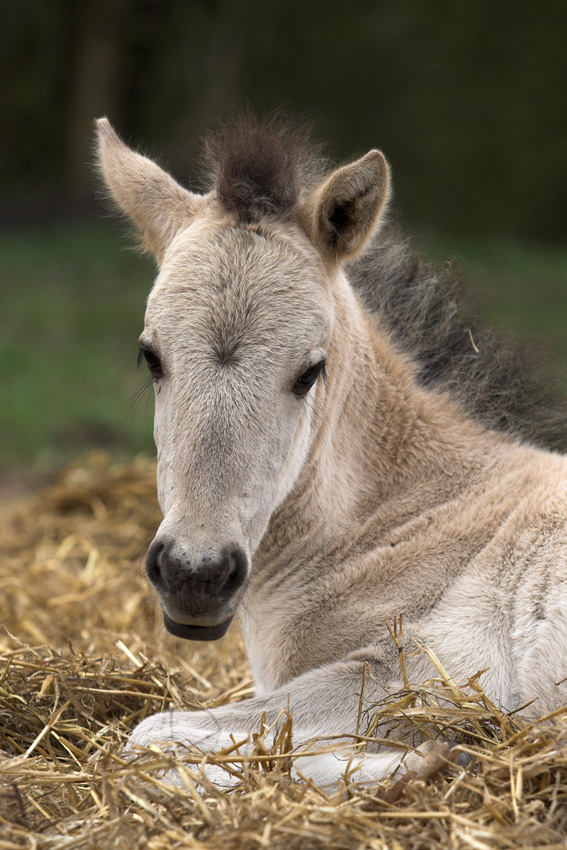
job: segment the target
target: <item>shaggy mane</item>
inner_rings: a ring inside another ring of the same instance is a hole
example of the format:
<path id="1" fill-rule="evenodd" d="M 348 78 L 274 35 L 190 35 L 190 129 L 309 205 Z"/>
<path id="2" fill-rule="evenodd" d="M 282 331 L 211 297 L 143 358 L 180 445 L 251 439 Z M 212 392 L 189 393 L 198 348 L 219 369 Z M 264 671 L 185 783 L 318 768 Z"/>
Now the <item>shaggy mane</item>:
<path id="1" fill-rule="evenodd" d="M 543 351 L 533 343 L 521 343 L 483 322 L 464 297 L 462 279 L 449 264 L 443 269 L 428 263 L 400 237 L 396 228 L 382 229 L 363 256 L 348 268 L 350 282 L 359 293 L 367 309 L 375 315 L 379 325 L 418 365 L 418 378 L 423 385 L 446 390 L 475 418 L 490 428 L 528 439 L 545 448 L 566 450 L 567 446 L 567 402 L 558 371 Z"/>
<path id="2" fill-rule="evenodd" d="M 286 120 L 278 113 L 263 121 L 250 114 L 244 114 L 221 126 L 205 140 L 205 163 L 212 176 L 212 186 L 224 208 L 237 215 L 242 222 L 253 222 L 265 217 L 286 217 L 292 214 L 303 191 L 315 182 L 323 167 L 320 147 L 312 142 L 309 124 Z"/>

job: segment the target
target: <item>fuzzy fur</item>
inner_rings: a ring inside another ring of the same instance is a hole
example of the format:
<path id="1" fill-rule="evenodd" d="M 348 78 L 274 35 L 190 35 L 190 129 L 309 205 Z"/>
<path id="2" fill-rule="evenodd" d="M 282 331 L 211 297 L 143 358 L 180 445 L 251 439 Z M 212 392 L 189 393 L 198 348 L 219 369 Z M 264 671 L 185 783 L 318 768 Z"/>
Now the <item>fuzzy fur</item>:
<path id="1" fill-rule="evenodd" d="M 164 517 L 149 554 L 148 573 L 168 617 L 183 626 L 214 628 L 238 612 L 256 686 L 255 698 L 207 712 L 175 712 L 148 717 L 133 732 L 131 747 L 157 741 L 168 747 L 199 746 L 204 752 L 232 745 L 289 709 L 293 717 L 295 746 L 308 746 L 312 737 L 346 736 L 333 756 L 304 757 L 296 767 L 325 786 L 337 785 L 346 769 L 356 779 L 372 782 L 398 766 L 403 756 L 374 744 L 355 751 L 347 744 L 376 704 L 401 685 L 399 655 L 386 624 L 403 614 L 407 674 L 414 683 L 433 673 L 424 654 L 415 655 L 413 639 L 430 646 L 453 677 L 469 677 L 485 669 L 482 682 L 490 698 L 506 709 L 542 714 L 567 702 L 567 458 L 500 432 L 502 426 L 530 423 L 535 409 L 526 400 L 524 373 L 455 306 L 441 279 L 379 228 L 387 200 L 387 164 L 373 152 L 312 185 L 293 183 L 286 195 L 287 165 L 275 178 L 273 150 L 267 139 L 269 155 L 216 169 L 231 186 L 217 180 L 204 197 L 188 193 L 101 126 L 101 170 L 118 204 L 150 237 L 161 266 L 149 299 L 141 343 L 160 365 L 156 379 L 155 437 L 158 450 L 158 494 Z M 245 558 L 247 577 L 223 583 L 228 551 Z M 325 360 L 326 371 L 300 399 L 294 391 L 298 381 Z M 349 264 L 377 233 L 367 254 Z M 222 770 L 210 768 L 211 777 L 223 784 Z"/>

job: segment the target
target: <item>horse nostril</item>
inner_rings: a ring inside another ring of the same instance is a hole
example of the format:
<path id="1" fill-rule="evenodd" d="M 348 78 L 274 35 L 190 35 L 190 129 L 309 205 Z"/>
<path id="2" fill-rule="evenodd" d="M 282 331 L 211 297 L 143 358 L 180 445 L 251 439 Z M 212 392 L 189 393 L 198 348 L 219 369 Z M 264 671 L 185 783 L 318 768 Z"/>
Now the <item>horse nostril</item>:
<path id="1" fill-rule="evenodd" d="M 164 544 L 158 541 L 154 540 L 148 551 L 146 562 L 146 573 L 151 583 L 157 588 L 163 587 L 164 583 L 160 562 L 164 549 Z"/>
<path id="2" fill-rule="evenodd" d="M 247 577 L 247 561 L 244 551 L 238 547 L 229 550 L 225 556 L 229 566 L 229 571 L 227 577 L 219 591 L 219 596 L 225 599 L 231 598 L 244 583 Z"/>

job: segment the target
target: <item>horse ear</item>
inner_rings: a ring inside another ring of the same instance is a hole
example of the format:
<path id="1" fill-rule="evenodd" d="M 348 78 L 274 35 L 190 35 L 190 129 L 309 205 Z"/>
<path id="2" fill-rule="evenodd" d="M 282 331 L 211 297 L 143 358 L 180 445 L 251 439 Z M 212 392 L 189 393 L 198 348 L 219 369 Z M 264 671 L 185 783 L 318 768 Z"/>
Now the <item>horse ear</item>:
<path id="1" fill-rule="evenodd" d="M 145 244 L 154 254 L 159 265 L 167 247 L 180 229 L 188 225 L 198 210 L 202 197 L 186 190 L 151 160 L 131 150 L 120 138 L 106 118 L 97 119 L 98 151 L 98 162 L 100 171 L 112 198 L 123 212 L 131 218 L 139 229 Z"/>
<path id="2" fill-rule="evenodd" d="M 365 243 L 375 230 L 387 201 L 389 192 L 389 169 L 386 159 L 380 151 L 372 150 L 362 158 L 333 172 L 307 199 L 303 208 L 303 217 L 308 232 L 315 245 L 338 261 L 352 258 L 361 251 Z"/>

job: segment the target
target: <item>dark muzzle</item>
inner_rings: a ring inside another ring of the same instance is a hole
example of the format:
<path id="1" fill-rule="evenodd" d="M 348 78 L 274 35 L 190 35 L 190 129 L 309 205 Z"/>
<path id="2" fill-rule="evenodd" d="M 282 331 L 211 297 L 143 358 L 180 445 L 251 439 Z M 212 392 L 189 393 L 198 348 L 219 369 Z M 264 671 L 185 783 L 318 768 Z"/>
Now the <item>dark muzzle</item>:
<path id="1" fill-rule="evenodd" d="M 164 623 L 168 631 L 177 637 L 192 640 L 217 640 L 225 634 L 232 620 L 248 576 L 247 556 L 239 544 L 226 547 L 218 558 L 205 557 L 197 563 L 193 563 L 175 553 L 176 546 L 173 540 L 156 539 L 150 547 L 146 562 L 146 571 L 149 579 L 159 594 L 163 610 Z"/>

